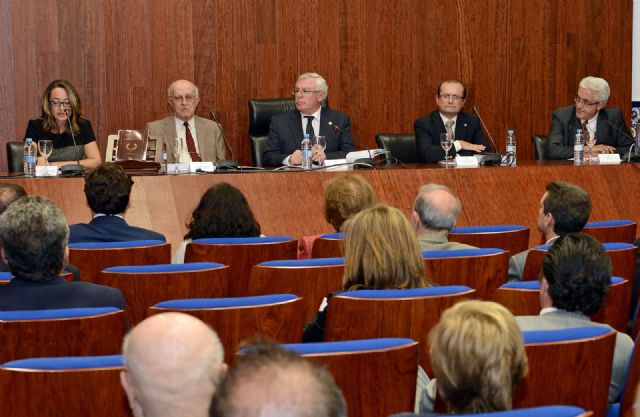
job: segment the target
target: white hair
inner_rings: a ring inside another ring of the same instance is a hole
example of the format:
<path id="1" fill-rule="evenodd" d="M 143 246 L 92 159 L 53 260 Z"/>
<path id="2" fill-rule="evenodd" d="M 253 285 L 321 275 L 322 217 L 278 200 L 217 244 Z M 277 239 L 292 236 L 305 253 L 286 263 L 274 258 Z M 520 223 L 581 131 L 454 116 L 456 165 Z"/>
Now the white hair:
<path id="1" fill-rule="evenodd" d="M 602 102 L 606 103 L 610 95 L 610 88 L 608 83 L 605 79 L 591 76 L 589 76 L 582 79 L 579 84 L 579 88 L 588 89 L 594 91 L 597 102 Z"/>
<path id="2" fill-rule="evenodd" d="M 168 87 L 167 92 L 167 97 L 170 98 L 174 95 L 173 94 L 172 88 L 175 83 L 175 81 Z M 193 83 L 192 83 L 194 87 L 195 91 L 195 96 L 198 97 L 199 97 L 199 90 L 197 86 Z M 176 80 L 179 81 L 181 80 Z M 184 80 L 187 81 L 189 80 Z"/>
<path id="3" fill-rule="evenodd" d="M 325 96 L 328 92 L 328 85 L 325 79 L 320 74 L 311 72 L 301 74 L 298 78 L 298 80 L 304 79 L 307 78 L 313 78 L 317 80 L 317 88 L 325 93 Z"/>

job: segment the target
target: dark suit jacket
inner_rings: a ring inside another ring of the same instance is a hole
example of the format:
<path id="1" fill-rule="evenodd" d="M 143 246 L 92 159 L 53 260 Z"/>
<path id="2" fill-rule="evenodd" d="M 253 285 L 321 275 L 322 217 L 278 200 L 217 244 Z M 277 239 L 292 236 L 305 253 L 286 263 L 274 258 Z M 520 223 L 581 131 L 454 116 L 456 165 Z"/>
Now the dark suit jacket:
<path id="1" fill-rule="evenodd" d="M 415 121 L 414 128 L 416 139 L 416 146 L 418 154 L 421 160 L 428 163 L 435 163 L 440 160 L 444 159 L 445 153 L 440 144 L 440 134 L 447 132 L 438 110 L 435 110 L 428 115 Z M 487 151 L 491 150 L 489 144 L 482 130 L 478 117 L 471 114 L 460 112 L 457 117 L 454 135 L 454 139 L 460 139 L 475 144 L 481 144 L 485 146 Z M 461 151 L 460 155 L 465 156 L 474 155 L 477 153 L 470 151 Z M 452 157 L 456 157 L 456 151 L 453 146 L 448 153 Z"/>
<path id="2" fill-rule="evenodd" d="M 575 139 L 576 129 L 582 128 L 581 124 L 575 113 L 575 105 L 557 109 L 553 112 L 552 121 L 547 144 L 547 157 L 550 159 L 567 159 L 573 157 L 573 146 Z M 597 144 L 602 144 L 612 146 L 616 148 L 616 152 L 622 155 L 629 150 L 632 143 L 629 131 L 626 125 L 621 111 L 617 108 L 604 108 L 599 111 L 597 120 L 596 131 Z M 620 131 L 627 133 L 628 136 L 623 135 Z M 609 122 L 616 127 L 612 127 Z"/>
<path id="3" fill-rule="evenodd" d="M 267 166 L 281 166 L 284 159 L 300 147 L 304 134 L 300 112 L 296 109 L 272 117 L 270 127 L 269 136 L 263 154 L 263 163 Z M 326 136 L 327 145 L 325 151 L 327 159 L 336 159 L 345 158 L 346 154 L 354 150 L 351 134 L 351 128 L 349 117 L 344 113 L 327 108 L 322 108 L 320 115 L 320 135 Z"/>
<path id="4" fill-rule="evenodd" d="M 30 310 L 93 307 L 113 307 L 125 309 L 124 299 L 119 289 L 85 282 L 69 282 L 61 277 L 55 277 L 49 280 L 41 282 L 36 282 L 24 280 L 15 276 L 8 284 L 0 286 L 0 310 Z"/>
<path id="5" fill-rule="evenodd" d="M 138 227 L 128 225 L 125 220 L 117 216 L 102 216 L 94 218 L 89 224 L 75 224 L 70 226 L 69 243 L 106 242 L 114 242 L 144 240 L 157 240 L 166 241 L 164 235 L 153 231 Z"/>

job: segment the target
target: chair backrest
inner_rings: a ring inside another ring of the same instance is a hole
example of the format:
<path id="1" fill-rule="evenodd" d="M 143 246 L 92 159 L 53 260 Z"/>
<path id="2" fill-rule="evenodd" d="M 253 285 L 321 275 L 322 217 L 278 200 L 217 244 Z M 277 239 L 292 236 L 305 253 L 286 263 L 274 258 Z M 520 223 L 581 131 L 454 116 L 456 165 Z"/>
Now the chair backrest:
<path id="1" fill-rule="evenodd" d="M 174 298 L 206 298 L 229 297 L 229 286 L 228 267 L 221 264 L 203 262 L 203 263 L 127 266 L 109 267 L 98 274 L 97 283 L 120 289 L 126 301 L 128 315 L 131 325 L 135 325 L 146 317 L 147 309 L 157 303 Z"/>
<path id="2" fill-rule="evenodd" d="M 637 223 L 631 220 L 610 220 L 608 221 L 588 222 L 584 227 L 583 232 L 589 234 L 597 239 L 602 243 L 618 242 L 631 243 L 635 241 L 636 237 Z"/>
<path id="3" fill-rule="evenodd" d="M 9 172 L 24 172 L 23 160 L 24 158 L 24 142 L 16 141 L 11 141 L 6 143 L 7 165 Z"/>
<path id="4" fill-rule="evenodd" d="M 263 167 L 262 154 L 263 156 L 264 148 L 268 140 L 268 136 L 250 136 L 252 156 L 253 160 L 253 165 L 257 167 Z"/>
<path id="5" fill-rule="evenodd" d="M 264 295 L 274 293 L 295 293 L 303 298 L 305 322 L 311 320 L 314 314 L 319 308 L 323 299 L 331 292 L 341 290 L 344 271 L 344 258 L 318 258 L 317 259 L 299 260 L 272 261 L 262 262 L 252 268 L 248 285 L 248 295 Z"/>
<path id="6" fill-rule="evenodd" d="M 534 150 L 536 160 L 547 160 L 546 154 L 546 150 L 547 146 L 548 136 L 544 135 L 532 135 L 532 142 Z"/>
<path id="7" fill-rule="evenodd" d="M 425 278 L 442 285 L 466 285 L 477 290 L 477 298 L 488 299 L 498 287 L 507 281 L 509 253 L 505 250 L 493 248 L 482 248 L 480 249 L 446 250 L 426 251 L 422 252 L 425 266 Z"/>
<path id="8" fill-rule="evenodd" d="M 80 243 L 69 244 L 69 262 L 79 268 L 82 281 L 96 282 L 99 272 L 106 268 L 114 266 L 164 264 L 171 262 L 171 249 L 169 243 L 153 240 L 140 240 L 142 241 L 118 242 Z"/>
<path id="9" fill-rule="evenodd" d="M 176 311 L 192 315 L 200 319 L 214 328 L 224 346 L 225 358 L 232 358 L 239 348 L 242 341 L 246 340 L 256 335 L 260 335 L 284 343 L 297 343 L 301 341 L 304 322 L 302 299 L 296 295 L 288 294 L 273 294 L 275 295 L 231 298 L 190 299 L 174 300 L 159 303 L 149 308 L 149 315 L 172 311 Z"/>
<path id="10" fill-rule="evenodd" d="M 326 366 L 343 393 L 348 409 L 348 416 L 355 417 L 385 416 L 395 413 L 413 411 L 415 397 L 418 360 L 418 344 L 414 340 L 394 338 L 395 339 L 376 339 L 335 342 L 309 343 L 283 346 L 300 354 L 307 359 Z"/>
<path id="11" fill-rule="evenodd" d="M 597 416 L 606 416 L 608 391 L 611 375 L 612 361 L 616 335 L 615 331 L 606 327 L 593 327 L 570 328 L 558 330 L 530 331 L 523 332 L 529 367 L 528 375 L 518 386 L 514 395 L 513 408 L 519 408 L 544 405 L 561 404 L 574 405 L 593 412 Z"/>
<path id="12" fill-rule="evenodd" d="M 251 268 L 261 262 L 277 259 L 297 259 L 297 240 L 286 236 L 272 236 L 271 237 L 231 238 L 197 239 L 187 245 L 185 256 L 185 262 L 214 262 L 229 265 L 230 291 L 230 296 L 245 296 L 249 293 L 247 287 Z"/>
<path id="13" fill-rule="evenodd" d="M 51 356 L 102 355 L 119 353 L 126 330 L 125 312 L 116 308 L 108 307 L 99 308 L 79 308 L 52 310 L 9 311 L 0 312 L 0 363 L 21 358 Z"/>
<path id="14" fill-rule="evenodd" d="M 558 405 L 553 406 L 548 406 L 534 407 L 522 409 L 493 412 L 474 414 L 473 417 L 538 417 L 542 416 L 549 417 L 588 417 L 592 416 L 592 412 L 585 412 L 585 410 L 579 407 Z M 462 415 L 469 416 L 469 414 L 449 414 L 449 417 L 464 416 Z"/>
<path id="15" fill-rule="evenodd" d="M 0 368 L 0 391 L 7 393 L 11 393 L 11 397 L 0 402 L 0 416 L 25 417 L 37 416 L 44 417 L 75 416 L 110 417 L 130 417 L 131 413 L 125 393 L 120 384 L 120 373 L 123 368 L 121 355 L 105 356 L 42 358 L 18 360 L 6 363 Z"/>
<path id="16" fill-rule="evenodd" d="M 632 355 L 628 367 L 621 395 L 620 403 L 618 404 L 619 408 L 617 416 L 622 417 L 633 417 L 634 415 L 632 407 L 635 402 L 636 395 L 640 381 L 640 350 L 638 347 L 638 339 L 636 338 Z"/>
<path id="17" fill-rule="evenodd" d="M 475 290 L 464 286 L 442 286 L 438 287 L 400 290 L 363 290 L 344 292 L 331 298 L 327 311 L 324 335 L 324 341 L 346 340 L 385 337 L 406 337 L 420 342 L 420 363 L 427 373 L 431 375 L 428 344 L 428 333 L 438 322 L 442 312 L 461 300 L 475 297 Z"/>
<path id="18" fill-rule="evenodd" d="M 608 324 L 615 329 L 623 333 L 627 331 L 628 321 L 628 315 L 631 296 L 631 286 L 630 282 L 619 277 L 612 277 L 611 282 L 605 303 L 602 308 L 590 318 L 595 322 L 604 323 Z M 534 315 L 538 315 L 541 308 L 540 305 L 539 293 L 540 285 L 538 281 L 518 281 L 505 284 L 496 290 L 494 300 L 509 309 L 515 316 Z"/>
<path id="19" fill-rule="evenodd" d="M 493 226 L 481 226 L 461 227 L 453 228 L 448 235 L 448 240 L 462 243 L 482 248 L 500 248 L 509 251 L 511 256 L 528 249 L 530 231 L 529 227 L 522 225 L 495 225 Z"/>
<path id="20" fill-rule="evenodd" d="M 332 233 L 330 234 L 324 234 L 314 241 L 312 249 L 312 258 L 324 258 L 339 257 L 343 256 L 341 247 L 344 237 L 344 233 Z"/>
<path id="21" fill-rule="evenodd" d="M 378 133 L 375 137 L 378 147 L 390 152 L 391 156 L 404 163 L 409 163 L 420 162 L 417 152 L 415 134 Z"/>

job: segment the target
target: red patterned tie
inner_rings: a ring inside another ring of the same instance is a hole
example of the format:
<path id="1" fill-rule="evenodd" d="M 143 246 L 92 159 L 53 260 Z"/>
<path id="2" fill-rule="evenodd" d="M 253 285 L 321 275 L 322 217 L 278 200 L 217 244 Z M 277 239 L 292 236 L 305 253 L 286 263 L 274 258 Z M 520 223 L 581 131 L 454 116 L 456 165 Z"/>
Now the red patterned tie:
<path id="1" fill-rule="evenodd" d="M 183 124 L 184 124 L 186 132 L 186 141 L 188 152 L 190 155 L 192 161 L 195 162 L 200 162 L 201 158 L 200 157 L 196 151 L 195 143 L 189 127 L 189 123 L 185 121 Z"/>
<path id="2" fill-rule="evenodd" d="M 588 122 L 585 120 L 582 125 L 584 142 L 586 142 L 585 143 L 589 141 L 590 137 L 589 131 L 587 127 Z"/>

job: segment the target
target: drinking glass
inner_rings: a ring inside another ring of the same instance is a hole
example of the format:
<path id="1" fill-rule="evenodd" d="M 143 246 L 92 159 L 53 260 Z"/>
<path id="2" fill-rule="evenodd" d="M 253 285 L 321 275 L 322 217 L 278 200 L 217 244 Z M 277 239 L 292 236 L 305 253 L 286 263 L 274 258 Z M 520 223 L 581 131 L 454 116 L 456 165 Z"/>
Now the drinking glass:
<path id="1" fill-rule="evenodd" d="M 41 157 L 43 157 L 45 161 L 45 165 L 48 165 L 48 159 L 51 154 L 53 150 L 53 147 L 52 140 L 39 140 L 38 143 L 38 149 Z"/>
<path id="2" fill-rule="evenodd" d="M 314 153 L 319 153 L 324 154 L 324 152 L 326 148 L 326 137 L 321 135 L 319 136 L 314 136 L 313 141 L 313 149 Z M 319 165 L 324 165 L 324 160 L 323 162 Z"/>
<path id="3" fill-rule="evenodd" d="M 593 163 L 594 161 L 593 154 L 592 150 L 596 143 L 597 139 L 594 135 L 589 135 L 589 139 L 587 140 L 585 144 L 586 144 L 589 150 L 589 163 Z M 594 159 L 597 160 L 597 159 L 598 158 Z"/>
<path id="4" fill-rule="evenodd" d="M 170 147 L 172 154 L 174 158 L 174 175 L 177 175 L 179 172 L 178 165 L 180 156 L 183 150 L 183 143 L 181 139 L 179 138 L 175 138 L 170 142 Z"/>
<path id="5" fill-rule="evenodd" d="M 445 152 L 445 159 L 442 163 L 446 166 L 453 165 L 453 161 L 450 161 L 449 152 L 449 151 L 453 145 L 453 139 L 446 133 L 442 133 L 440 136 L 440 142 L 441 146 Z"/>

